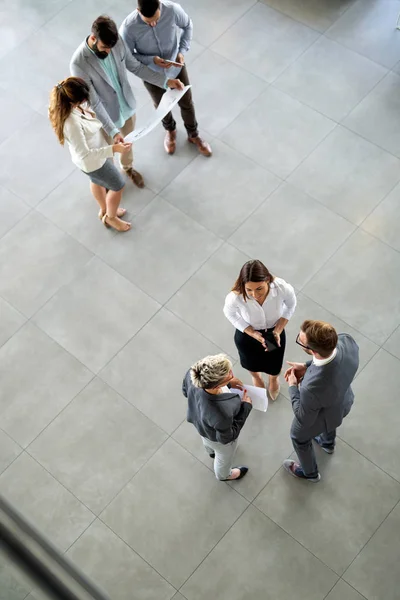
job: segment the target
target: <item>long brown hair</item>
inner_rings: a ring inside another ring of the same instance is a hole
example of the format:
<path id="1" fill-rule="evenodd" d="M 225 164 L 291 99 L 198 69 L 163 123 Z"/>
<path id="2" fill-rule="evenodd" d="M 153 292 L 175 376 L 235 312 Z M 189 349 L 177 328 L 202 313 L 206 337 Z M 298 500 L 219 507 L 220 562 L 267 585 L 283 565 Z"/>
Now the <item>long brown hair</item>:
<path id="1" fill-rule="evenodd" d="M 75 77 L 70 77 L 58 83 L 52 90 L 50 95 L 49 114 L 49 118 L 52 126 L 61 145 L 64 145 L 64 125 L 72 110 L 74 105 L 82 103 L 89 100 L 89 88 L 87 84 L 83 79 Z"/>
<path id="2" fill-rule="evenodd" d="M 271 283 L 274 279 L 274 277 L 263 263 L 259 260 L 250 260 L 243 265 L 238 278 L 233 286 L 232 291 L 240 295 L 242 295 L 244 300 L 247 301 L 248 297 L 246 292 L 245 285 L 250 282 L 264 282 Z"/>

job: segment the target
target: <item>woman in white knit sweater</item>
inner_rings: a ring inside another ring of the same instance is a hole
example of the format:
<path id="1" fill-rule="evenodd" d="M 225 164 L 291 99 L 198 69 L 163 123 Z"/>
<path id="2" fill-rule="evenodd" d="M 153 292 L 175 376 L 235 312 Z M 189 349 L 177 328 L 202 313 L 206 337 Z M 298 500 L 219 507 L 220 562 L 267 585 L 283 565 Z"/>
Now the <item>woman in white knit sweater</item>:
<path id="1" fill-rule="evenodd" d="M 84 80 L 76 77 L 69 77 L 54 87 L 51 93 L 49 111 L 49 118 L 59 141 L 63 145 L 67 142 L 73 163 L 90 177 L 90 187 L 93 195 L 100 207 L 99 217 L 106 227 L 111 227 L 119 231 L 126 231 L 131 228 L 131 224 L 121 219 L 127 211 L 119 207 L 125 182 L 119 170 L 114 166 L 112 158 L 115 152 L 124 154 L 130 150 L 132 144 L 122 143 L 108 145 L 101 129 L 102 125 L 96 118 L 95 114 L 88 109 L 89 93 L 89 88 Z"/>

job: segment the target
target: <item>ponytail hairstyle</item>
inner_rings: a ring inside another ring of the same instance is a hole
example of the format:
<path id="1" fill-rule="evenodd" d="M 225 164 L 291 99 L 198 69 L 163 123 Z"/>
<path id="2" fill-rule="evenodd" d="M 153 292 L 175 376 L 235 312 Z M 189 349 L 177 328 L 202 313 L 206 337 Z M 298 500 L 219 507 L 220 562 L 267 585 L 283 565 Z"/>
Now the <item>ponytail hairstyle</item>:
<path id="1" fill-rule="evenodd" d="M 49 118 L 52 126 L 61 145 L 64 145 L 64 125 L 67 118 L 69 117 L 74 106 L 89 100 L 89 87 L 83 79 L 75 77 L 68 77 L 56 85 L 52 90 L 50 95 Z"/>
<path id="2" fill-rule="evenodd" d="M 250 282 L 266 282 L 269 284 L 274 281 L 274 277 L 263 263 L 259 260 L 250 260 L 242 266 L 239 276 L 234 285 L 231 291 L 232 291 L 243 297 L 244 301 L 247 301 L 248 297 L 245 286 Z"/>

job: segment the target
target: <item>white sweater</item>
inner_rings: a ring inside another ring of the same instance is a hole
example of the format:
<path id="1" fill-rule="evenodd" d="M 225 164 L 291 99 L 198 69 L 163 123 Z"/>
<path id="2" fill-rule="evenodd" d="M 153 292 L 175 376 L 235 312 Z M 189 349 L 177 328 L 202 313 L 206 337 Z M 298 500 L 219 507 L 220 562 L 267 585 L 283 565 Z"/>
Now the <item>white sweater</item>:
<path id="1" fill-rule="evenodd" d="M 107 145 L 101 129 L 102 125 L 92 112 L 85 111 L 83 115 L 79 109 L 74 108 L 64 124 L 64 136 L 69 148 L 73 163 L 83 171 L 89 173 L 101 168 L 109 157 L 113 157 L 112 145 Z"/>

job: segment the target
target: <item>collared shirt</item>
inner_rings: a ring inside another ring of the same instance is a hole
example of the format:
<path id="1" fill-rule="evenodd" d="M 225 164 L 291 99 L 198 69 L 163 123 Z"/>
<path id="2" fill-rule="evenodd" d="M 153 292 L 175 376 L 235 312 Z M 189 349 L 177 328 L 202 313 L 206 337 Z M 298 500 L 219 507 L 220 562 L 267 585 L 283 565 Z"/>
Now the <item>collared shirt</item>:
<path id="1" fill-rule="evenodd" d="M 152 69 L 159 72 L 168 73 L 168 78 L 176 78 L 181 69 L 180 67 L 171 67 L 167 70 L 155 64 L 153 60 L 156 55 L 167 60 L 175 61 L 178 53 L 184 53 L 189 50 L 193 32 L 193 26 L 192 21 L 180 5 L 168 0 L 160 0 L 160 17 L 157 24 L 153 27 L 144 22 L 137 9 L 128 15 L 120 27 L 120 34 L 131 52 L 138 60 Z"/>
<path id="2" fill-rule="evenodd" d="M 336 357 L 337 353 L 337 348 L 335 348 L 330 356 L 324 359 L 317 359 L 314 355 L 313 358 L 313 363 L 317 366 L 322 366 L 327 364 L 331 362 Z"/>
<path id="3" fill-rule="evenodd" d="M 277 321 L 282 317 L 289 320 L 294 313 L 297 302 L 293 287 L 284 280 L 276 277 L 271 284 L 269 292 L 262 306 L 254 298 L 250 297 L 245 301 L 241 295 L 231 292 L 226 297 L 224 308 L 224 314 L 234 327 L 242 332 L 251 325 L 255 330 L 264 330 L 274 327 Z"/>
<path id="4" fill-rule="evenodd" d="M 118 120 L 115 123 L 115 127 L 109 136 L 113 138 L 119 131 L 119 130 L 125 123 L 136 112 L 127 103 L 124 97 L 114 58 L 111 51 L 105 59 L 98 59 L 110 82 L 117 95 L 120 112 Z M 90 51 L 95 55 L 95 54 L 88 44 L 87 45 Z"/>

